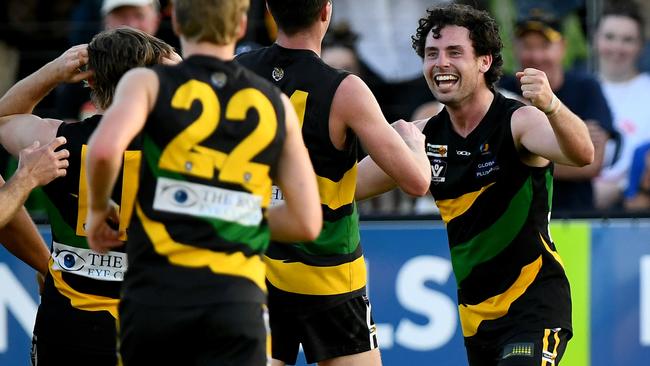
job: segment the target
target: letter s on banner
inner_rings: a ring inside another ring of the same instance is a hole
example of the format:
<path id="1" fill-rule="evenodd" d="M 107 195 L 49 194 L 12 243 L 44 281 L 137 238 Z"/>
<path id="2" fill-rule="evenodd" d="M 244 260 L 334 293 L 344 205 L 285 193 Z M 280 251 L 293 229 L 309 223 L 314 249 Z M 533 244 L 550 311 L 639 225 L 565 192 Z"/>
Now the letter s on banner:
<path id="1" fill-rule="evenodd" d="M 396 331 L 396 337 L 397 343 L 407 348 L 418 351 L 429 351 L 442 347 L 450 341 L 455 334 L 458 322 L 457 307 L 454 301 L 444 293 L 433 290 L 425 285 L 428 280 L 442 285 L 448 281 L 452 272 L 451 262 L 444 258 L 433 256 L 419 256 L 408 260 L 399 271 L 396 282 L 396 294 L 399 302 L 405 309 L 421 315 L 428 319 L 428 323 L 423 325 L 415 323 L 408 319 L 401 320 Z"/>

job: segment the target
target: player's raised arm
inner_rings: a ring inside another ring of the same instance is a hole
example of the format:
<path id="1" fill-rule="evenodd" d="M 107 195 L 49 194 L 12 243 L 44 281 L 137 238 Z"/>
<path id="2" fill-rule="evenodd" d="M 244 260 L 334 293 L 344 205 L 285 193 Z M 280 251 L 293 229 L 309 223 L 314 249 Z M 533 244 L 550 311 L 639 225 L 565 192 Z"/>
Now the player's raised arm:
<path id="1" fill-rule="evenodd" d="M 551 89 L 545 74 L 541 71 L 532 68 L 528 68 L 516 74 L 520 79 L 523 97 L 531 101 L 534 107 L 522 107 L 514 113 L 512 123 L 513 135 L 519 148 L 552 161 L 566 165 L 583 166 L 590 164 L 594 158 L 594 148 L 586 124 L 560 101 L 554 94 Z"/>

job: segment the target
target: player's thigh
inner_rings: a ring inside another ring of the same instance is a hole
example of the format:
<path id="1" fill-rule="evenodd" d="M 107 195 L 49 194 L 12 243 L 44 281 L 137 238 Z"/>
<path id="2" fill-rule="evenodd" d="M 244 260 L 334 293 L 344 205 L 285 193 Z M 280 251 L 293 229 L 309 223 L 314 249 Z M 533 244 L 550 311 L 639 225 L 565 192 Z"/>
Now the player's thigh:
<path id="1" fill-rule="evenodd" d="M 375 348 L 375 349 L 368 351 L 351 355 L 337 357 L 333 359 L 318 362 L 318 366 L 380 366 L 382 365 L 379 348 Z"/>
<path id="2" fill-rule="evenodd" d="M 376 328 L 372 317 L 370 303 L 365 295 L 361 295 L 329 309 L 313 314 L 304 323 L 305 334 L 302 343 L 307 362 L 331 361 L 337 358 L 367 353 L 369 355 L 360 357 L 376 357 L 377 352 L 370 352 L 378 347 Z"/>

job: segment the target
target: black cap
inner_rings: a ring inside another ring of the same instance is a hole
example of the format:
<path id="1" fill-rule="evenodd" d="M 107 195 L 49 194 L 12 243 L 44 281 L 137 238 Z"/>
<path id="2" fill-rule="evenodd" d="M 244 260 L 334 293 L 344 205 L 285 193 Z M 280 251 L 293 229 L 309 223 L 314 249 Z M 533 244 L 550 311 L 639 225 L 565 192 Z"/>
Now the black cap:
<path id="1" fill-rule="evenodd" d="M 528 32 L 532 31 L 541 33 L 548 40 L 552 42 L 558 41 L 562 38 L 561 29 L 561 23 L 554 15 L 544 11 L 543 9 L 535 8 L 529 12 L 528 16 L 522 18 L 518 20 L 515 26 L 515 35 L 519 37 Z"/>

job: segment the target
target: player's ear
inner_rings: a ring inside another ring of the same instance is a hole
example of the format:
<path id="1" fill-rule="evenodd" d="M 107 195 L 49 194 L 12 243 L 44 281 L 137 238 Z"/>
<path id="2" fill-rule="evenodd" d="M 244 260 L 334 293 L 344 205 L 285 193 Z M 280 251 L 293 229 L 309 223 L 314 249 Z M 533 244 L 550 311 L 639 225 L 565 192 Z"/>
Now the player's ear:
<path id="1" fill-rule="evenodd" d="M 482 73 L 486 73 L 490 68 L 493 60 L 493 58 L 491 54 L 480 56 L 479 57 L 479 69 Z"/>
<path id="2" fill-rule="evenodd" d="M 247 28 L 247 14 L 243 13 L 240 20 L 237 31 L 236 38 L 238 40 L 242 39 L 245 36 Z"/>
<path id="3" fill-rule="evenodd" d="M 329 1 L 327 1 L 327 2 L 321 11 L 320 17 L 321 19 L 321 21 L 327 21 L 331 18 L 332 12 L 332 4 L 331 0 Z"/>

